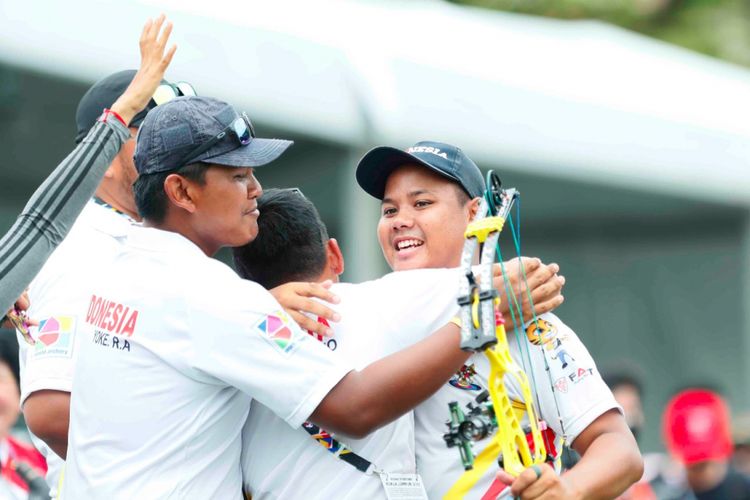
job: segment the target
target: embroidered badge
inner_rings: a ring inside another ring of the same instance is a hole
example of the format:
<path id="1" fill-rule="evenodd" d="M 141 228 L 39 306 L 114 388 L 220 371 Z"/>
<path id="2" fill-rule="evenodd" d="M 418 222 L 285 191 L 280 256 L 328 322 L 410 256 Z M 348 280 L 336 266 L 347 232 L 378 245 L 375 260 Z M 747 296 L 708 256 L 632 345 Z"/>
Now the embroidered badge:
<path id="1" fill-rule="evenodd" d="M 34 347 L 33 358 L 57 357 L 71 357 L 73 349 L 73 340 L 75 329 L 75 318 L 71 316 L 53 316 L 40 321 L 39 327 L 35 336 L 36 340 Z"/>
<path id="2" fill-rule="evenodd" d="M 481 390 L 481 386 L 477 384 L 473 381 L 473 376 L 477 374 L 474 365 L 470 364 L 471 365 L 463 365 L 449 381 L 449 384 L 456 388 L 464 390 L 470 390 L 477 391 Z"/>
<path id="3" fill-rule="evenodd" d="M 287 355 L 291 353 L 294 349 L 304 338 L 301 334 L 296 333 L 298 330 L 290 328 L 291 318 L 282 310 L 266 316 L 255 325 L 256 330 L 276 348 L 281 352 Z"/>

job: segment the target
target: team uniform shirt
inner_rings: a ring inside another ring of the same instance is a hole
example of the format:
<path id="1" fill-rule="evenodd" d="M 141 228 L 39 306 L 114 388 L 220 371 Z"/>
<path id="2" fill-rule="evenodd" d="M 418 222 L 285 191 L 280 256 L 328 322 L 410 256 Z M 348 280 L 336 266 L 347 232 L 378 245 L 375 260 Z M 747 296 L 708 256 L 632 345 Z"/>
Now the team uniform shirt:
<path id="1" fill-rule="evenodd" d="M 87 303 L 89 296 L 86 286 L 104 269 L 117 252 L 119 245 L 117 240 L 125 235 L 132 222 L 128 217 L 91 200 L 76 221 L 67 237 L 51 256 L 29 287 L 29 295 L 31 303 L 28 313 L 30 317 L 40 321 L 40 326 L 29 329 L 36 343 L 30 346 L 18 333 L 20 373 L 21 405 L 31 393 L 42 390 L 71 391 L 73 369 L 77 352 L 75 346 L 76 332 L 81 320 L 78 313 Z M 47 482 L 54 497 L 64 461 L 41 440 L 32 435 L 33 443 L 45 457 L 48 465 Z"/>
<path id="2" fill-rule="evenodd" d="M 254 283 L 240 279 L 230 267 L 206 256 L 197 246 L 179 234 L 151 228 L 133 227 L 107 272 L 102 273 L 90 289 L 90 299 L 79 328 L 79 354 L 73 379 L 68 453 L 62 499 L 113 499 L 152 498 L 166 499 L 241 498 L 242 485 L 240 465 L 241 430 L 253 400 L 259 401 L 275 412 L 290 426 L 299 427 L 351 367 L 299 328 L 266 290 Z"/>
<path id="3" fill-rule="evenodd" d="M 424 338 L 447 323 L 457 313 L 456 292 L 460 274 L 458 269 L 430 269 L 392 273 L 378 280 L 359 284 L 335 284 L 332 289 L 342 300 L 334 308 L 340 313 L 342 320 L 331 325 L 335 336 L 320 338 L 335 354 L 348 360 L 358 369 Z M 320 444 L 304 429 L 292 429 L 263 405 L 253 405 L 243 432 L 242 468 L 246 491 L 252 494 L 252 499 L 275 499 L 386 498 L 385 491 L 377 474 L 363 472 L 333 454 L 337 448 L 328 435 L 319 433 Z M 412 412 L 379 429 L 363 439 L 337 438 L 355 453 L 387 473 L 416 473 Z M 410 382 L 403 380 L 404 387 Z"/>
<path id="4" fill-rule="evenodd" d="M 538 326 L 527 324 L 519 340 L 511 328 L 507 329 L 511 354 L 516 363 L 526 371 L 539 415 L 555 433 L 554 443 L 559 455 L 563 439 L 569 444 L 599 416 L 611 409 L 620 409 L 611 392 L 603 381 L 590 354 L 575 333 L 553 314 L 548 313 L 540 316 Z M 465 472 L 457 448 L 448 448 L 443 438 L 447 430 L 446 422 L 449 418 L 449 402 L 456 401 L 462 410 L 486 387 L 489 373 L 489 362 L 484 354 L 475 354 L 447 384 L 428 400 L 415 409 L 416 443 L 418 469 L 423 478 L 429 497 L 437 499 L 443 497 Z M 504 488 L 494 477 L 498 467 L 490 467 L 466 498 L 494 500 Z M 521 391 L 513 377 L 507 375 L 504 379 L 506 389 L 515 407 L 523 403 Z M 490 436 L 473 444 L 473 453 L 477 455 L 492 441 Z M 521 426 L 528 427 L 528 419 L 524 416 Z"/>

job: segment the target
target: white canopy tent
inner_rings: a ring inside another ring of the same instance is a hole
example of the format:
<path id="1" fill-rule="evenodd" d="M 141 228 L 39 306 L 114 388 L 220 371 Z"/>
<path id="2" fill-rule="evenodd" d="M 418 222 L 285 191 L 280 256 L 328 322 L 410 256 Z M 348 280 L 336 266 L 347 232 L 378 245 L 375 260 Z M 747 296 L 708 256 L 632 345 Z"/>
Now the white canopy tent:
<path id="1" fill-rule="evenodd" d="M 176 24 L 174 39 L 180 47 L 170 73 L 192 81 L 203 94 L 215 94 L 252 111 L 251 116 L 276 128 L 352 146 L 356 151 L 375 143 L 406 145 L 424 137 L 460 144 L 478 161 L 548 175 L 744 206 L 750 205 L 750 72 L 598 22 L 567 22 L 465 8 L 433 0 L 369 1 L 149 0 L 144 1 L 78 0 L 72 2 L 3 0 L 0 4 L 0 61 L 89 82 L 118 69 L 137 66 L 135 41 L 143 20 L 164 10 Z"/>

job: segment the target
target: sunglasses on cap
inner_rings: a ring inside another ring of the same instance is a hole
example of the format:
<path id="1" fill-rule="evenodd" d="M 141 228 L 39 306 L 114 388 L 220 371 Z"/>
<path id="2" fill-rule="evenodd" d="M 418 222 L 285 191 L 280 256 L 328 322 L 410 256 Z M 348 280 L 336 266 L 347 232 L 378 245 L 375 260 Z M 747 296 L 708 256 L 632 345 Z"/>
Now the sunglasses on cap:
<path id="1" fill-rule="evenodd" d="M 130 123 L 138 123 L 142 122 L 148 112 L 158 106 L 166 103 L 178 97 L 185 96 L 196 96 L 197 93 L 192 85 L 185 81 L 181 81 L 174 84 L 166 82 L 159 85 L 154 93 L 147 106 L 132 119 Z"/>
<path id="2" fill-rule="evenodd" d="M 256 137 L 254 128 L 247 114 L 243 112 L 242 115 L 238 116 L 218 134 L 204 143 L 199 145 L 195 148 L 187 153 L 178 163 L 179 166 L 188 165 L 194 162 L 199 156 L 209 150 L 223 139 L 228 133 L 232 133 L 238 140 L 242 146 L 246 146 Z"/>
<path id="3" fill-rule="evenodd" d="M 158 86 L 151 99 L 152 107 L 158 106 L 170 101 L 177 97 L 186 96 L 196 96 L 197 94 L 193 86 L 189 83 L 185 81 L 181 81 L 176 83 L 163 83 Z"/>

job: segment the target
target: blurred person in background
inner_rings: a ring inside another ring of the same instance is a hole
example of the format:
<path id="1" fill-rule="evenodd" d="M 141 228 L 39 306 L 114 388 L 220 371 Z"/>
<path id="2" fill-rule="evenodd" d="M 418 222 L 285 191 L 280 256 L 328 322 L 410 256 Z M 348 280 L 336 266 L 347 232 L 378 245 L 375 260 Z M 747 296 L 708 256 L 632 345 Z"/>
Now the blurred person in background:
<path id="1" fill-rule="evenodd" d="M 163 75 L 175 49 L 163 52 L 172 27 L 168 23 L 159 37 L 165 19 L 162 15 L 154 22 L 149 21 L 140 36 L 141 66 L 139 70 L 122 71 L 111 75 L 94 84 L 80 100 L 76 115 L 77 133 L 76 142 L 86 144 L 92 135 L 108 132 L 111 154 L 105 157 L 111 161 L 93 197 L 89 200 L 66 238 L 45 264 L 29 288 L 29 315 L 40 322 L 38 327 L 31 329 L 33 346 L 19 334 L 19 352 L 21 380 L 21 403 L 33 442 L 46 458 L 48 466 L 47 482 L 54 498 L 66 455 L 72 374 L 76 358 L 75 339 L 79 319 L 78 312 L 84 310 L 88 296 L 84 296 L 84 285 L 97 274 L 114 253 L 117 244 L 116 239 L 124 234 L 133 220 L 137 218 L 132 187 L 136 174 L 133 162 L 134 136 L 146 113 L 158 103 L 154 99 L 162 100 L 180 93 L 177 87 L 163 81 Z M 86 161 L 95 161 L 99 156 L 88 154 Z"/>
<path id="2" fill-rule="evenodd" d="M 49 498 L 49 490 L 43 478 L 47 469 L 44 457 L 32 446 L 10 435 L 20 415 L 18 376 L 19 378 L 18 345 L 15 337 L 6 331 L 0 331 L 0 497 L 4 500 L 20 500 Z"/>
<path id="3" fill-rule="evenodd" d="M 644 467 L 643 477 L 620 497 L 623 500 L 676 500 L 685 498 L 686 492 L 686 486 L 683 468 L 663 453 L 648 453 L 643 455 Z M 646 421 L 642 403 L 644 388 L 642 370 L 636 365 L 629 362 L 620 362 L 603 371 L 603 378 L 611 390 L 618 403 L 623 409 L 625 419 L 636 440 L 640 438 L 646 425 Z"/>
<path id="4" fill-rule="evenodd" d="M 750 499 L 750 477 L 737 470 L 730 462 L 733 450 L 729 407 L 720 395 L 712 390 L 700 388 L 691 388 L 679 392 L 668 402 L 663 415 L 663 434 L 667 449 L 673 457 L 685 466 L 687 483 L 695 498 L 699 500 L 735 500 Z"/>
<path id="5" fill-rule="evenodd" d="M 733 419 L 734 424 L 733 429 L 733 434 L 734 450 L 732 458 L 732 463 L 737 470 L 746 475 L 750 475 L 750 413 L 743 413 Z"/>

